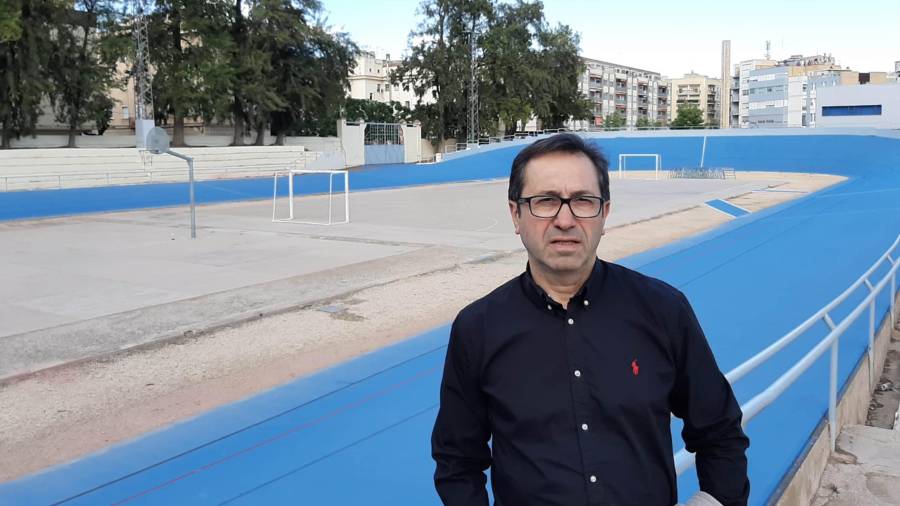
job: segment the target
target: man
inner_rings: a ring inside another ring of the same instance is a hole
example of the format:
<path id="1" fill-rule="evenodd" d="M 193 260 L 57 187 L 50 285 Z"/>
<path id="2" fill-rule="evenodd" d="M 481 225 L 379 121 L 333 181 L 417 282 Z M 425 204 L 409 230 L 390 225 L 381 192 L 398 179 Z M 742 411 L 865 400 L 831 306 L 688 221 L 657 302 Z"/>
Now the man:
<path id="1" fill-rule="evenodd" d="M 730 387 L 718 368 L 692 309 L 682 292 L 662 282 L 597 258 L 596 253 L 610 210 L 608 163 L 597 149 L 570 133 L 539 140 L 521 151 L 512 164 L 508 194 L 510 214 L 529 256 L 526 272 L 460 311 L 452 326 L 440 394 L 440 407 L 432 437 L 436 488 L 445 505 L 488 505 L 485 470 L 490 467 L 495 504 L 505 506 L 551 505 L 670 506 L 678 502 L 670 429 L 670 413 L 684 419 L 683 440 L 695 456 L 701 489 L 726 506 L 746 504 L 749 492 L 745 453 L 749 443 L 741 428 L 741 412 Z"/>

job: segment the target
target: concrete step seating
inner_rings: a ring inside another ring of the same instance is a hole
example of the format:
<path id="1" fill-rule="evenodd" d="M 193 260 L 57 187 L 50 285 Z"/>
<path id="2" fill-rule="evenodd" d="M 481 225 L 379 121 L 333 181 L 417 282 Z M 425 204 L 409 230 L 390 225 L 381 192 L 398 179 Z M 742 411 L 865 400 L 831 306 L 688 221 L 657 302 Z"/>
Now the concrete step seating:
<path id="1" fill-rule="evenodd" d="M 154 155 L 131 148 L 107 149 L 35 149 L 0 151 L 0 191 L 53 189 L 145 183 L 186 181 L 188 177 L 187 162 L 168 155 Z M 302 146 L 248 146 L 235 147 L 174 148 L 175 151 L 194 158 L 195 176 L 197 180 L 269 176 L 275 171 L 303 167 L 322 156 L 322 151 L 308 151 Z"/>

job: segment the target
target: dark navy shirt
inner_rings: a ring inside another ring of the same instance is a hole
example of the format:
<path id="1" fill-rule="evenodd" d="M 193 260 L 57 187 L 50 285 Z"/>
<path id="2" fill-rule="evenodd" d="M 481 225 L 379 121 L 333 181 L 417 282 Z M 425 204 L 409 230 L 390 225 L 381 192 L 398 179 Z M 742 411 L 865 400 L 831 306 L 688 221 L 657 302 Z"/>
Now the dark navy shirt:
<path id="1" fill-rule="evenodd" d="M 452 325 L 440 394 L 440 407 L 432 437 L 436 488 L 445 505 L 487 505 L 485 469 L 491 468 L 491 484 L 497 506 L 555 505 L 670 506 L 678 502 L 670 425 L 671 413 L 685 420 L 682 436 L 689 451 L 695 452 L 700 486 L 726 506 L 747 504 L 749 489 L 745 451 L 750 443 L 741 428 L 741 412 L 729 384 L 721 373 L 689 302 L 680 291 L 661 281 L 598 259 L 588 281 L 564 308 L 536 284 L 529 270 L 462 310 Z"/>

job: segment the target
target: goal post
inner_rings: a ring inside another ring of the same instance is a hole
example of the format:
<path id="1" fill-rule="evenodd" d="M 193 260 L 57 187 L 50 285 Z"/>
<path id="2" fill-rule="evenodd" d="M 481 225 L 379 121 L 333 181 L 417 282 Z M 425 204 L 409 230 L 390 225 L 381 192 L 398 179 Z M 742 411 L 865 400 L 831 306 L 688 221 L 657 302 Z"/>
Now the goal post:
<path id="1" fill-rule="evenodd" d="M 273 197 L 272 222 L 288 222 L 318 225 L 328 225 L 349 223 L 349 171 L 345 170 L 284 169 L 273 173 Z M 294 182 L 295 176 L 312 175 L 313 174 L 328 175 L 328 221 L 305 221 L 297 220 L 295 216 L 295 194 L 298 190 L 294 187 L 299 185 L 299 177 L 297 183 Z M 343 221 L 334 221 L 334 176 L 343 176 L 344 216 Z M 288 180 L 287 185 L 288 217 L 279 217 L 277 212 L 278 196 L 278 178 L 286 176 Z"/>
<path id="2" fill-rule="evenodd" d="M 618 161 L 619 178 L 622 179 L 624 177 L 624 173 L 626 162 L 628 158 L 653 158 L 654 160 L 655 179 L 659 179 L 659 174 L 661 167 L 661 157 L 659 154 L 637 153 L 622 153 L 624 154 L 619 154 Z"/>

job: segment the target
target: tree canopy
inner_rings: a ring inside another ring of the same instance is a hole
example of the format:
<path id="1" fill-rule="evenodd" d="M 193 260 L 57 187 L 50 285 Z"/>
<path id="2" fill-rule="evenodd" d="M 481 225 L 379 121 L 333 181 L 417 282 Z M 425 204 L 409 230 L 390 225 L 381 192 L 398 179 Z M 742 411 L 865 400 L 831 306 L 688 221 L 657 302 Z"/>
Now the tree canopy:
<path id="1" fill-rule="evenodd" d="M 677 128 L 694 128 L 704 126 L 703 112 L 696 106 L 688 104 L 678 107 L 676 118 L 672 121 L 671 126 Z"/>
<path id="2" fill-rule="evenodd" d="M 476 136 L 513 132 L 533 117 L 537 118 L 545 129 L 559 127 L 570 118 L 585 119 L 591 117 L 588 100 L 577 90 L 584 68 L 578 53 L 579 37 L 567 25 L 549 26 L 545 18 L 541 1 L 518 0 L 514 3 L 504 3 L 494 0 L 424 0 L 420 7 L 421 23 L 410 35 L 409 53 L 392 77 L 392 82 L 413 91 L 419 100 L 413 115 L 422 122 L 424 133 L 434 139 L 468 137 L 467 111 L 472 59 L 469 36 L 476 38 L 475 78 L 478 91 L 479 129 Z"/>

